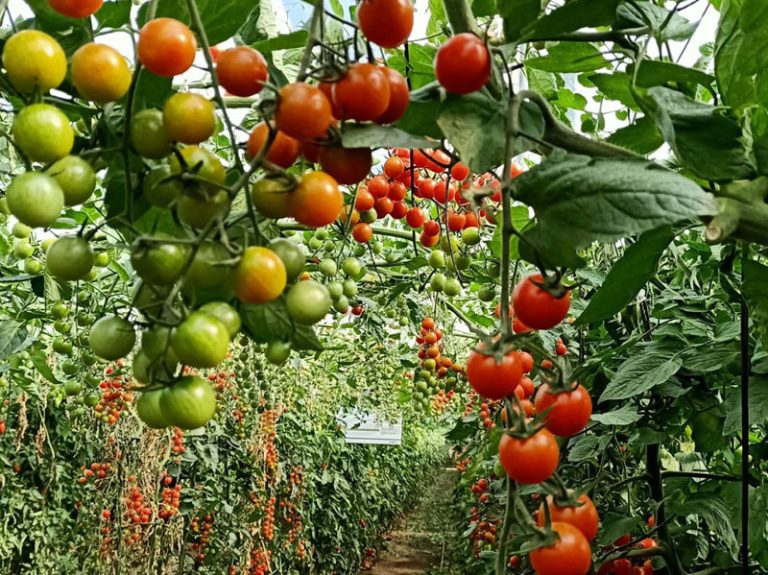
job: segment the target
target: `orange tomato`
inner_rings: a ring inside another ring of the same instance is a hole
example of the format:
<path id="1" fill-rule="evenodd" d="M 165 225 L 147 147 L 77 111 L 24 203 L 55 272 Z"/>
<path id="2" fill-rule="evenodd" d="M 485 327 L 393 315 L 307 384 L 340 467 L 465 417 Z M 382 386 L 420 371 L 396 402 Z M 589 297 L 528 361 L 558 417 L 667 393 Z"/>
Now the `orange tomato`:
<path id="1" fill-rule="evenodd" d="M 170 18 L 157 18 L 144 25 L 140 32 L 137 46 L 139 59 L 144 67 L 158 76 L 169 77 L 183 73 L 192 66 L 197 48 L 197 43 L 194 35 L 190 29 L 180 21 Z"/>
<path id="2" fill-rule="evenodd" d="M 278 130 L 266 156 L 267 160 L 283 168 L 287 168 L 293 164 L 299 156 L 300 150 L 300 143 L 295 139 Z M 247 156 L 251 159 L 257 156 L 267 141 L 269 133 L 269 127 L 264 121 L 255 126 L 250 136 L 247 147 Z"/>
<path id="3" fill-rule="evenodd" d="M 336 220 L 344 205 L 344 199 L 336 181 L 333 177 L 321 171 L 316 171 L 304 175 L 293 193 L 293 202 L 292 209 L 294 218 L 300 223 L 315 228 L 327 225 Z"/>

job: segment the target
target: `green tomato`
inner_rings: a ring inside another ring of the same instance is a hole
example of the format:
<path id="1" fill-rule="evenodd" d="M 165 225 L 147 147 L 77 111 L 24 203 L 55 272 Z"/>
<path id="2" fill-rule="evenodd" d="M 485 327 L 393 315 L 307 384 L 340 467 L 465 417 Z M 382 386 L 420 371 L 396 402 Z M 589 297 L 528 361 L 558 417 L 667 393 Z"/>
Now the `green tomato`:
<path id="1" fill-rule="evenodd" d="M 72 325 L 63 320 L 56 320 L 53 325 L 54 329 L 59 333 L 64 334 L 68 334 L 71 330 Z"/>
<path id="2" fill-rule="evenodd" d="M 308 242 L 308 247 L 313 251 L 317 251 L 323 248 L 324 242 L 315 237 L 312 237 Z"/>
<path id="3" fill-rule="evenodd" d="M 292 346 L 290 341 L 273 341 L 268 343 L 265 352 L 266 360 L 275 365 L 279 365 L 285 362 L 290 356 Z"/>
<path id="4" fill-rule="evenodd" d="M 17 238 L 22 239 L 29 238 L 32 233 L 32 228 L 28 226 L 21 222 L 17 222 L 12 229 L 12 235 Z M 2 199 L 6 200 L 7 205 L 7 198 L 3 197 Z"/>
<path id="5" fill-rule="evenodd" d="M 26 274 L 33 275 L 37 275 L 42 271 L 43 267 L 42 263 L 38 260 L 34 259 L 28 259 L 24 265 L 24 270 Z"/>
<path id="6" fill-rule="evenodd" d="M 492 285 L 485 285 L 477 292 L 479 301 L 488 302 L 495 300 L 495 287 Z"/>
<path id="7" fill-rule="evenodd" d="M 355 280 L 359 278 L 362 272 L 363 266 L 359 259 L 354 257 L 346 258 L 342 264 L 342 271 L 349 277 Z"/>
<path id="8" fill-rule="evenodd" d="M 94 262 L 94 256 L 88 241 L 78 236 L 66 236 L 58 239 L 51 245 L 47 252 L 46 261 L 48 272 L 54 277 L 63 281 L 77 281 L 85 278 L 91 270 Z"/>
<path id="9" fill-rule="evenodd" d="M 300 282 L 292 286 L 285 297 L 286 312 L 297 323 L 304 325 L 312 325 L 324 318 L 330 310 L 332 305 L 332 299 L 326 287 L 323 284 L 311 280 Z"/>
<path id="10" fill-rule="evenodd" d="M 54 163 L 46 172 L 57 181 L 63 191 L 65 199 L 65 205 L 70 206 L 78 205 L 87 201 L 95 191 L 96 183 L 96 175 L 92 166 L 85 160 L 78 156 L 68 155 Z"/>
<path id="11" fill-rule="evenodd" d="M 72 342 L 60 337 L 56 337 L 53 341 L 52 347 L 54 352 L 66 355 L 71 355 L 73 352 L 73 346 Z"/>
<path id="12" fill-rule="evenodd" d="M 300 245 L 293 241 L 282 238 L 278 238 L 271 241 L 268 247 L 278 255 L 283 262 L 286 268 L 287 276 L 288 281 L 292 281 L 299 276 L 304 269 L 306 262 L 306 257 Z"/>
<path id="13" fill-rule="evenodd" d="M 381 241 L 376 241 L 371 242 L 371 248 L 373 253 L 377 255 L 380 255 L 383 251 L 384 247 Z"/>
<path id="14" fill-rule="evenodd" d="M 371 209 L 364 211 L 360 213 L 360 221 L 364 223 L 372 224 L 372 223 L 376 222 L 378 217 L 375 209 L 371 207 Z"/>
<path id="15" fill-rule="evenodd" d="M 363 244 L 359 244 L 354 247 L 353 251 L 353 255 L 357 257 L 363 257 L 366 253 L 366 248 Z"/>
<path id="16" fill-rule="evenodd" d="M 170 179 L 173 175 L 169 166 L 165 165 L 154 167 L 144 178 L 142 186 L 143 195 L 151 205 L 162 208 L 167 208 L 180 197 L 183 189 L 182 183 L 177 179 Z"/>
<path id="17" fill-rule="evenodd" d="M 324 228 L 319 228 L 321 229 L 316 230 L 314 234 L 314 238 L 315 237 L 319 240 L 324 241 L 329 239 L 329 234 L 328 230 Z"/>
<path id="18" fill-rule="evenodd" d="M 236 309 L 230 305 L 224 302 L 211 302 L 201 306 L 200 311 L 211 314 L 222 322 L 225 326 L 229 334 L 230 338 L 234 337 L 240 330 L 241 324 L 241 319 Z"/>
<path id="19" fill-rule="evenodd" d="M 88 341 L 92 350 L 97 356 L 107 360 L 116 360 L 125 357 L 133 349 L 135 342 L 135 333 L 133 325 L 128 320 L 112 315 L 101 317 L 93 326 Z"/>
<path id="20" fill-rule="evenodd" d="M 343 283 L 343 292 L 345 296 L 351 299 L 358 295 L 358 288 L 357 284 L 354 280 L 350 279 L 346 279 Z"/>
<path id="21" fill-rule="evenodd" d="M 446 260 L 445 253 L 441 250 L 433 250 L 430 254 L 428 258 L 428 264 L 434 269 L 444 268 L 446 265 Z"/>
<path id="22" fill-rule="evenodd" d="M 446 277 L 442 274 L 436 272 L 432 277 L 430 281 L 430 286 L 431 290 L 438 293 L 442 292 L 446 281 Z"/>
<path id="23" fill-rule="evenodd" d="M 28 240 L 24 239 L 15 241 L 13 247 L 13 252 L 16 257 L 20 259 L 26 259 L 32 256 L 35 250 Z"/>
<path id="24" fill-rule="evenodd" d="M 336 246 L 336 244 L 331 240 L 326 240 L 323 244 L 323 251 L 326 253 L 331 253 L 335 250 Z"/>
<path id="25" fill-rule="evenodd" d="M 320 262 L 318 267 L 319 271 L 325 276 L 330 278 L 336 275 L 337 271 L 337 265 L 335 261 L 331 259 L 325 259 Z"/>
<path id="26" fill-rule="evenodd" d="M 452 277 L 447 279 L 444 284 L 443 289 L 444 293 L 449 297 L 459 296 L 462 292 L 462 288 L 461 284 L 458 279 Z"/>
<path id="27" fill-rule="evenodd" d="M 7 189 L 6 194 L 9 207 L 13 215 L 24 224 L 33 227 L 49 227 L 58 219 L 64 206 L 64 193 L 59 184 L 51 177 L 45 174 L 37 172 L 27 172 L 14 177 Z"/>
<path id="28" fill-rule="evenodd" d="M 349 309 L 349 301 L 347 297 L 342 295 L 334 301 L 333 306 L 336 311 L 343 314 L 347 313 Z"/>
<path id="29" fill-rule="evenodd" d="M 481 240 L 480 234 L 478 228 L 471 227 L 467 228 L 462 231 L 462 241 L 465 245 L 469 246 L 473 246 L 479 244 Z"/>
<path id="30" fill-rule="evenodd" d="M 341 282 L 336 281 L 328 283 L 326 287 L 328 288 L 329 293 L 334 300 L 338 300 L 339 298 L 343 296 L 343 286 Z"/>
<path id="31" fill-rule="evenodd" d="M 109 255 L 106 251 L 96 252 L 94 259 L 94 265 L 98 267 L 106 267 L 109 263 L 110 260 Z"/>

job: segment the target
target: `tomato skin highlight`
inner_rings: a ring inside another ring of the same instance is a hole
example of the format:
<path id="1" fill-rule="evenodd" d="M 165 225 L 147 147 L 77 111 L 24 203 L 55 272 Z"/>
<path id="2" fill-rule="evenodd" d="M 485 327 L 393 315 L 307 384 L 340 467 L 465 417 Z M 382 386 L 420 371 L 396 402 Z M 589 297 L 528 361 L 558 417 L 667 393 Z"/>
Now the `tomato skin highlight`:
<path id="1" fill-rule="evenodd" d="M 139 60 L 150 72 L 163 77 L 170 77 L 184 73 L 192 66 L 197 48 L 197 42 L 193 33 L 186 25 L 179 21 L 171 18 L 157 18 L 146 23 L 140 32 L 137 47 Z"/>
<path id="2" fill-rule="evenodd" d="M 515 389 L 518 385 L 522 376 L 522 362 L 517 352 L 507 353 L 503 358 L 501 363 L 497 363 L 494 356 L 485 355 L 477 351 L 473 351 L 470 355 L 466 365 L 466 372 L 470 384 L 477 393 L 483 397 L 496 400 L 504 398 L 513 394 Z"/>
<path id="3" fill-rule="evenodd" d="M 458 94 L 466 94 L 477 91 L 483 87 L 490 79 L 491 65 L 490 53 L 482 40 L 471 33 L 460 33 L 450 38 L 438 51 L 435 58 L 435 72 L 438 81 L 447 92 Z"/>
<path id="4" fill-rule="evenodd" d="M 535 284 L 544 284 L 544 277 L 540 274 L 533 274 L 520 281 L 514 289 L 512 300 L 516 317 L 528 327 L 534 329 L 549 329 L 561 323 L 568 313 L 570 306 L 571 293 L 569 289 L 561 299 L 555 297 Z"/>
<path id="5" fill-rule="evenodd" d="M 588 541 L 592 542 L 597 535 L 599 523 L 599 516 L 596 508 L 589 495 L 583 494 L 576 499 L 583 505 L 576 507 L 571 507 L 567 506 L 561 507 L 557 506 L 552 496 L 548 496 L 546 502 L 549 507 L 551 522 L 558 522 L 567 523 L 579 529 Z M 537 514 L 537 524 L 542 527 L 545 521 L 544 504 L 542 504 Z"/>
<path id="6" fill-rule="evenodd" d="M 592 401 L 589 392 L 581 385 L 576 386 L 572 391 L 554 394 L 549 391 L 549 384 L 543 384 L 538 390 L 535 400 L 537 413 L 545 414 L 545 426 L 553 433 L 559 436 L 569 437 L 581 432 L 586 427 L 592 414 Z"/>
<path id="7" fill-rule="evenodd" d="M 357 14 L 358 22 L 361 30 L 368 40 L 384 48 L 395 48 L 405 43 L 411 33 L 414 22 L 414 8 L 410 0 L 364 0 L 358 5 Z"/>
<path id="8" fill-rule="evenodd" d="M 541 429 L 529 438 L 523 439 L 512 437 L 506 434 L 502 436 L 499 446 L 499 457 L 502 465 L 509 476 L 518 483 L 527 484 L 533 484 L 543 482 L 553 475 L 558 465 L 560 452 L 558 444 L 554 435 L 546 429 Z"/>
<path id="9" fill-rule="evenodd" d="M 531 564 L 538 575 L 584 575 L 589 572 L 591 561 L 591 549 L 588 541 L 578 529 L 567 523 L 553 522 L 552 529 L 557 532 L 560 538 L 554 545 L 533 550 L 530 554 Z"/>

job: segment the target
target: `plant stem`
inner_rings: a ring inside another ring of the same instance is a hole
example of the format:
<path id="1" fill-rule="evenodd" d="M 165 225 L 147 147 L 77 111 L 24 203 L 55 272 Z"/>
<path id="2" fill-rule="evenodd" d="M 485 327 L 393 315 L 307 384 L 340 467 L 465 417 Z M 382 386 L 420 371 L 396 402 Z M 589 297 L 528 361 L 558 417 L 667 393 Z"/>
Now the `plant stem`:
<path id="1" fill-rule="evenodd" d="M 507 543 L 511 529 L 512 524 L 511 519 L 513 512 L 513 506 L 516 495 L 516 484 L 511 478 L 507 477 L 506 482 L 507 483 L 504 522 L 502 527 L 502 531 L 497 552 L 496 571 L 496 575 L 504 575 L 506 571 L 506 557 Z"/>
<path id="2" fill-rule="evenodd" d="M 749 390 L 751 363 L 749 340 L 749 308 L 744 293 L 744 269 L 749 259 L 749 245 L 745 244 L 741 246 L 742 252 L 741 256 L 742 289 L 740 309 L 741 387 L 741 444 L 742 454 L 741 471 L 742 475 L 741 496 L 741 557 L 742 575 L 750 575 L 749 555 L 749 455 L 750 445 Z"/>
<path id="3" fill-rule="evenodd" d="M 673 575 L 683 575 L 685 572 L 682 567 L 673 541 L 667 525 L 665 509 L 660 459 L 660 445 L 656 443 L 647 446 L 646 451 L 646 466 L 648 474 L 648 479 L 652 498 L 658 506 L 656 516 L 656 521 L 659 526 L 659 533 L 669 553 L 668 570 Z"/>

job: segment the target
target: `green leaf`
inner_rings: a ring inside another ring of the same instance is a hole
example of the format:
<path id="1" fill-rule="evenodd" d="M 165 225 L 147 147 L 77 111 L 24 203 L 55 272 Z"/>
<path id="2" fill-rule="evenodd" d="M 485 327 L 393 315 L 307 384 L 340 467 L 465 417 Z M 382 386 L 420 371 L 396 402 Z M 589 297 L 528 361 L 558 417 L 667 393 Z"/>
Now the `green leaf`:
<path id="1" fill-rule="evenodd" d="M 220 43 L 234 36 L 245 22 L 254 6 L 253 0 L 195 0 L 209 43 L 213 45 Z M 191 26 L 191 20 L 186 0 L 158 0 L 156 17 L 172 17 Z M 148 3 L 144 3 L 139 9 L 138 20 L 140 26 L 146 23 L 147 17 Z"/>
<path id="2" fill-rule="evenodd" d="M 531 220 L 529 210 L 527 206 L 512 206 L 510 216 L 514 228 L 520 232 L 524 230 Z M 502 257 L 502 225 L 497 225 L 489 245 L 492 255 L 497 258 Z M 514 235 L 510 240 L 510 259 L 517 259 L 517 254 L 518 238 Z M 501 221 L 503 214 L 500 210 L 497 216 L 497 221 Z"/>
<path id="3" fill-rule="evenodd" d="M 79 47 L 91 40 L 90 32 L 84 20 L 68 18 L 54 11 L 50 6 L 48 0 L 24 0 L 35 15 L 34 21 L 26 20 L 20 28 L 26 28 L 32 26 L 47 33 L 56 39 L 68 56 L 72 55 Z"/>
<path id="4" fill-rule="evenodd" d="M 42 349 L 37 349 L 30 351 L 30 357 L 33 364 L 39 373 L 50 382 L 56 384 L 60 383 L 55 376 L 48 364 L 48 356 Z"/>
<path id="5" fill-rule="evenodd" d="M 585 72 L 597 70 L 608 66 L 608 62 L 596 46 L 588 43 L 571 43 L 563 42 L 548 48 L 548 55 L 525 60 L 526 67 L 552 72 L 566 73 L 571 72 Z"/>
<path id="6" fill-rule="evenodd" d="M 616 10 L 620 0 L 572 0 L 561 7 L 538 19 L 523 30 L 523 39 L 529 41 L 539 38 L 550 37 L 578 30 L 585 27 L 610 26 L 616 20 Z"/>
<path id="7" fill-rule="evenodd" d="M 645 351 L 635 355 L 623 362 L 601 396 L 599 402 L 631 398 L 644 393 L 669 380 L 682 366 L 682 360 L 675 357 L 670 358 L 651 351 Z"/>
<path id="8" fill-rule="evenodd" d="M 432 148 L 436 146 L 437 142 L 413 135 L 391 126 L 372 125 L 346 125 L 342 134 L 342 145 L 347 148 L 356 148 L 367 147 L 371 148 L 386 147 L 413 148 Z"/>
<path id="9" fill-rule="evenodd" d="M 270 303 L 257 305 L 247 304 L 241 306 L 240 313 L 246 334 L 254 341 L 258 343 L 265 343 L 278 340 L 291 340 L 294 347 L 300 350 L 322 351 L 324 348 L 311 327 L 307 326 L 295 326 L 287 313 L 284 303 L 282 299 Z"/>
<path id="10" fill-rule="evenodd" d="M 104 3 L 96 15 L 99 25 L 99 29 L 108 28 L 119 28 L 130 23 L 130 17 L 132 4 L 131 0 L 112 0 Z"/>
<path id="11" fill-rule="evenodd" d="M 505 37 L 507 42 L 514 42 L 520 38 L 524 29 L 536 20 L 541 12 L 542 6 L 541 0 L 496 0 L 498 14 L 504 19 L 504 29 Z"/>
<path id="12" fill-rule="evenodd" d="M 730 523 L 728 510 L 722 498 L 709 492 L 690 494 L 684 501 L 671 501 L 670 510 L 671 514 L 681 516 L 698 515 L 704 520 L 715 535 L 729 550 L 734 557 L 738 550 L 738 545 L 733 528 Z"/>
<path id="13" fill-rule="evenodd" d="M 764 347 L 768 347 L 768 267 L 750 260 L 745 262 L 743 266 L 743 292 L 748 302 L 750 314 L 759 334 Z"/>
<path id="14" fill-rule="evenodd" d="M 715 372 L 724 372 L 727 367 L 732 364 L 740 357 L 740 353 L 735 343 L 731 343 L 726 346 L 709 349 L 704 352 L 700 349 L 693 348 L 684 352 L 681 356 L 684 362 L 683 370 L 687 373 L 699 375 Z"/>
<path id="15" fill-rule="evenodd" d="M 300 30 L 286 34 L 283 34 L 278 36 L 257 41 L 252 44 L 252 47 L 263 53 L 268 53 L 272 51 L 299 48 L 305 46 L 308 38 L 308 32 L 305 30 Z"/>
<path id="16" fill-rule="evenodd" d="M 689 179 L 645 161 L 598 158 L 569 154 L 559 149 L 543 162 L 517 178 L 517 198 L 535 209 L 540 234 L 574 247 L 586 246 L 593 241 L 608 241 L 700 216 L 716 214 L 717 209 L 714 199 Z"/>
<path id="17" fill-rule="evenodd" d="M 760 375 L 752 375 L 749 384 L 749 419 L 751 425 L 763 425 L 768 419 L 768 377 Z M 723 435 L 731 435 L 738 432 L 741 428 L 742 413 L 741 404 L 741 388 L 732 388 L 727 392 L 725 404 L 726 417 L 723 429 Z"/>
<path id="18" fill-rule="evenodd" d="M 687 82 L 699 84 L 708 88 L 712 87 L 715 81 L 714 77 L 699 70 L 682 66 L 678 64 L 653 60 L 644 60 L 639 69 L 637 79 L 637 85 L 641 87 L 650 87 L 662 85 L 673 82 L 678 83 L 683 83 Z"/>
<path id="19" fill-rule="evenodd" d="M 645 155 L 650 153 L 656 150 L 664 144 L 664 139 L 653 120 L 647 117 L 641 117 L 633 123 L 618 130 L 607 139 L 608 142 Z"/>
<path id="20" fill-rule="evenodd" d="M 563 267 L 575 269 L 586 266 L 586 260 L 579 256 L 573 246 L 548 233 L 542 231 L 541 226 L 537 225 L 532 227 L 523 234 L 523 241 L 517 241 L 519 255 L 522 259 L 536 265 L 541 264 L 548 268 Z"/>
<path id="21" fill-rule="evenodd" d="M 664 8 L 646 0 L 640 0 L 631 4 L 625 3 L 618 8 L 615 28 L 619 29 L 649 27 L 654 31 L 654 36 L 661 42 L 669 40 L 688 40 L 697 29 L 697 24 L 692 23 L 677 13 L 672 14 Z"/>
<path id="22" fill-rule="evenodd" d="M 0 361 L 5 360 L 11 356 L 21 351 L 26 347 L 32 343 L 28 338 L 27 332 L 22 323 L 11 320 L 2 320 L 0 323 Z"/>
<path id="23" fill-rule="evenodd" d="M 434 66 L 434 60 L 436 52 L 436 47 L 423 44 L 409 44 L 409 65 L 406 65 L 404 55 L 401 51 L 397 51 L 387 58 L 387 65 L 397 70 L 407 79 L 410 75 L 411 87 L 414 91 L 427 85 L 435 81 Z"/>
<path id="24" fill-rule="evenodd" d="M 311 326 L 296 326 L 296 330 L 291 340 L 293 349 L 300 350 L 323 351 L 324 347 L 318 338 L 314 330 Z"/>
<path id="25" fill-rule="evenodd" d="M 624 309 L 634 298 L 642 288 L 654 275 L 662 255 L 675 236 L 671 226 L 667 225 L 644 233 L 634 244 L 630 245 L 620 260 L 615 263 L 599 290 L 590 298 L 588 306 L 576 320 L 576 325 L 596 323 L 610 317 Z"/>
<path id="26" fill-rule="evenodd" d="M 598 539 L 599 544 L 603 546 L 611 546 L 615 540 L 627 533 L 630 533 L 638 528 L 643 523 L 636 514 L 630 517 L 612 511 L 608 511 L 602 519 Z"/>
<path id="27" fill-rule="evenodd" d="M 631 405 L 625 405 L 616 410 L 601 414 L 592 414 L 591 420 L 607 426 L 625 426 L 630 425 L 638 421 L 642 418 L 642 415 L 638 413 L 635 407 Z"/>
<path id="28" fill-rule="evenodd" d="M 439 34 L 443 29 L 447 22 L 444 5 L 442 0 L 429 0 L 428 7 L 430 17 L 428 22 L 426 31 L 428 36 Z"/>
<path id="29" fill-rule="evenodd" d="M 640 108 L 634 97 L 630 88 L 631 82 L 631 78 L 627 73 L 620 72 L 609 74 L 594 74 L 586 76 L 586 80 L 595 85 L 606 98 L 617 101 L 634 110 L 639 110 Z"/>
<path id="30" fill-rule="evenodd" d="M 162 109 L 165 102 L 172 93 L 172 79 L 158 76 L 142 68 L 139 73 L 135 91 L 134 110 L 137 111 L 149 108 L 155 108 Z"/>

